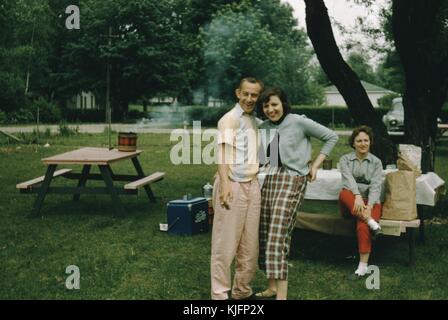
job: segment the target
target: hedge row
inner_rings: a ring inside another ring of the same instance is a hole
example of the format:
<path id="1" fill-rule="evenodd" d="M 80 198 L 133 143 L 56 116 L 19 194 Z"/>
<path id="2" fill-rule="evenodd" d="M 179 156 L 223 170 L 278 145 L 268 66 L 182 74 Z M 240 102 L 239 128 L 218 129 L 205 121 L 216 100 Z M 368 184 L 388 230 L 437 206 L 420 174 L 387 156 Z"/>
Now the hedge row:
<path id="1" fill-rule="evenodd" d="M 332 126 L 333 124 L 337 127 L 352 127 L 358 125 L 353 119 L 346 107 L 315 107 L 293 106 L 292 109 L 292 113 L 305 115 L 309 118 L 326 126 Z M 230 109 L 229 107 L 218 108 L 190 107 L 187 113 L 190 120 L 202 120 L 202 125 L 207 126 L 216 126 L 218 119 Z M 440 117 L 443 123 L 448 123 L 448 109 L 442 109 Z M 389 110 L 388 108 L 376 108 L 375 111 L 381 119 Z"/>
<path id="2" fill-rule="evenodd" d="M 101 123 L 105 121 L 105 110 L 91 109 L 82 110 L 78 109 L 66 109 L 61 112 L 53 106 L 42 106 L 40 109 L 40 122 L 45 123 L 57 123 L 61 121 L 66 121 L 70 123 Z M 353 127 L 355 124 L 346 107 L 317 107 L 293 106 L 292 112 L 298 114 L 303 114 L 312 119 L 326 126 L 347 127 Z M 180 107 L 182 114 L 177 117 L 171 113 L 171 121 L 177 125 L 181 125 L 185 118 L 190 122 L 194 120 L 201 120 L 202 126 L 214 127 L 222 116 L 231 109 L 228 107 L 212 107 L 195 106 L 191 107 Z M 36 115 L 30 110 L 25 109 L 10 113 L 0 112 L 0 123 L 8 124 L 23 123 L 34 123 L 36 120 Z M 131 110 L 124 119 L 112 113 L 112 122 L 121 122 L 134 123 L 140 119 L 151 117 L 151 111 L 149 114 L 136 110 Z M 448 123 L 448 108 L 443 108 L 440 117 L 443 123 Z M 381 118 L 384 114 L 388 112 L 388 108 L 379 108 L 375 110 Z M 152 112 L 152 117 L 161 117 L 162 112 Z"/>
<path id="3" fill-rule="evenodd" d="M 85 110 L 77 109 L 65 109 L 63 115 L 64 120 L 70 123 L 81 123 L 85 122 L 92 123 L 101 123 L 105 122 L 105 110 L 101 109 L 83 109 Z M 147 116 L 145 113 L 137 110 L 131 110 L 124 119 L 116 114 L 112 112 L 112 122 L 131 123 L 135 122 L 137 120 Z"/>
<path id="4" fill-rule="evenodd" d="M 347 108 L 343 107 L 334 107 L 336 108 L 328 107 L 323 108 L 309 107 L 292 107 L 292 113 L 305 115 L 309 118 L 326 126 L 330 126 L 334 123 L 335 126 L 342 127 L 351 127 L 355 124 Z M 216 126 L 217 122 L 221 116 L 225 114 L 229 109 L 228 107 L 222 108 L 215 108 L 193 107 L 187 111 L 190 120 L 201 120 L 203 126 Z M 389 110 L 385 108 L 380 108 L 375 110 L 381 118 Z"/>

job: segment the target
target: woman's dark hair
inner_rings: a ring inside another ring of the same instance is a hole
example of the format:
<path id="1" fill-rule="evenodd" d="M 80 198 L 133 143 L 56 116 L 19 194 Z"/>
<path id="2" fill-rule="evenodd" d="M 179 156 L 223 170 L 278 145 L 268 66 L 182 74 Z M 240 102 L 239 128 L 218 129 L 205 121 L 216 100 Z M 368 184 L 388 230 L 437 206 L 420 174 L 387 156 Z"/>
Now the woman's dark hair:
<path id="1" fill-rule="evenodd" d="M 283 111 L 284 115 L 290 114 L 291 110 L 290 104 L 286 94 L 281 88 L 277 87 L 269 87 L 264 90 L 261 94 L 259 99 L 257 103 L 257 114 L 259 117 L 266 118 L 263 111 L 263 105 L 267 103 L 270 99 L 271 96 L 278 96 L 281 102 L 283 107 Z"/>
<path id="2" fill-rule="evenodd" d="M 373 144 L 373 133 L 372 129 L 369 126 L 363 125 L 353 129 L 351 136 L 349 138 L 349 144 L 354 150 L 354 141 L 356 137 L 359 133 L 363 132 L 369 136 L 370 142 L 370 146 L 374 145 Z"/>

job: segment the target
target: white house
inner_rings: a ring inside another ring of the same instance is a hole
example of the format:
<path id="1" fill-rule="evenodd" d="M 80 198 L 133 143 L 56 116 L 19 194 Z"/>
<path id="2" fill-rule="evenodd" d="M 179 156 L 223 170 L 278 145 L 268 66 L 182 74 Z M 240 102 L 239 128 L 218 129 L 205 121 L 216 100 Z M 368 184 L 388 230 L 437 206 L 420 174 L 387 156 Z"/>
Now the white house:
<path id="1" fill-rule="evenodd" d="M 364 81 L 361 81 L 362 86 L 364 87 L 369 98 L 374 108 L 379 108 L 378 99 L 388 94 L 395 93 L 395 92 L 386 89 Z M 326 105 L 331 106 L 347 106 L 342 96 L 334 85 L 324 88 L 324 92 L 326 100 Z"/>
<path id="2" fill-rule="evenodd" d="M 99 109 L 99 105 L 96 104 L 96 102 L 95 95 L 91 92 L 86 92 L 82 91 L 82 92 L 71 98 L 72 99 L 67 100 L 67 106 L 68 108 L 79 109 Z"/>

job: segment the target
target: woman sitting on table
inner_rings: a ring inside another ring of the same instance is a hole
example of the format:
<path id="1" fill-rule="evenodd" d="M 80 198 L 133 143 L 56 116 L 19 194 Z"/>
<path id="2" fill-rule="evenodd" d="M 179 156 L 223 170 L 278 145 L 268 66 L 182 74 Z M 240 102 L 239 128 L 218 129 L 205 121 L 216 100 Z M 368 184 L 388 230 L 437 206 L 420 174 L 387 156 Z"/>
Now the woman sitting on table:
<path id="1" fill-rule="evenodd" d="M 381 234 L 381 229 L 378 223 L 381 216 L 381 205 L 380 200 L 382 176 L 382 163 L 380 159 L 370 153 L 370 147 L 373 142 L 373 134 L 371 128 L 367 126 L 361 126 L 354 129 L 349 139 L 350 146 L 356 151 L 344 155 L 340 158 L 339 165 L 341 171 L 343 188 L 340 193 L 339 198 L 340 211 L 343 216 L 354 216 L 357 220 L 357 229 L 358 247 L 360 258 L 358 267 L 353 274 L 349 276 L 350 281 L 358 279 L 366 274 L 371 247 L 371 241 Z"/>
<path id="2" fill-rule="evenodd" d="M 307 181 L 315 181 L 317 169 L 336 144 L 338 137 L 333 131 L 301 115 L 291 114 L 288 99 L 283 90 L 279 88 L 270 88 L 263 92 L 259 101 L 262 113 L 269 119 L 260 124 L 261 148 L 260 152 L 261 156 L 260 163 L 266 165 L 261 169 L 265 169 L 266 175 L 261 192 L 261 206 L 259 235 L 259 265 L 261 270 L 265 271 L 268 279 L 268 289 L 255 295 L 261 298 L 275 297 L 279 300 L 287 299 L 288 259 L 292 232 L 295 226 L 298 210 L 305 194 Z M 310 137 L 315 137 L 325 143 L 311 166 L 307 165 L 312 156 Z"/>

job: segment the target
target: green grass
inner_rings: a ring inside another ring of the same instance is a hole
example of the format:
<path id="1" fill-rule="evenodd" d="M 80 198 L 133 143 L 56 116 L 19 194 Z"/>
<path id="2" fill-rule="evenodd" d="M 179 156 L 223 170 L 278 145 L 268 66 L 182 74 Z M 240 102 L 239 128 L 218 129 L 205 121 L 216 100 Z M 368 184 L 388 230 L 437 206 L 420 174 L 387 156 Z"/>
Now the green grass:
<path id="1" fill-rule="evenodd" d="M 139 134 L 138 147 L 143 150 L 140 160 L 146 173 L 154 171 L 166 171 L 165 179 L 152 186 L 159 202 L 150 205 L 143 191 L 137 196 L 121 197 L 128 212 L 124 218 L 113 218 L 113 206 L 108 196 L 83 195 L 78 203 L 72 202 L 70 196 L 48 194 L 41 211 L 43 218 L 27 218 L 34 201 L 34 195 L 21 194 L 14 188 L 17 183 L 42 175 L 46 169 L 39 159 L 84 146 L 107 146 L 107 134 L 91 135 L 83 134 L 67 138 L 51 137 L 49 148 L 33 145 L 6 144 L 4 140 L 0 140 L 0 213 L 2 222 L 0 228 L 0 299 L 209 299 L 210 277 L 210 233 L 190 237 L 172 235 L 158 231 L 159 223 L 166 222 L 166 203 L 188 193 L 200 195 L 202 186 L 207 182 L 212 182 L 216 165 L 171 165 L 168 154 L 174 142 L 170 142 L 168 134 Z M 416 247 L 416 267 L 407 267 L 407 242 L 403 239 L 388 237 L 380 240 L 376 246 L 371 262 L 379 266 L 381 273 L 381 290 L 367 290 L 362 282 L 348 283 L 344 277 L 353 270 L 357 262 L 352 257 L 355 246 L 354 239 L 320 234 L 309 231 L 296 230 L 293 234 L 288 299 L 447 299 L 446 279 L 448 279 L 448 224 L 428 224 L 426 229 L 427 243 Z M 70 265 L 76 265 L 81 269 L 81 290 L 65 289 L 65 268 Z M 444 179 L 448 178 L 448 143 L 444 142 L 438 148 L 437 172 Z M 337 157 L 350 150 L 342 138 L 331 157 L 335 166 Z M 314 211 L 336 211 L 335 207 L 305 202 L 304 208 Z M 255 290 L 263 289 L 266 284 L 264 274 L 258 270 L 253 283 Z M 123 162 L 112 166 L 115 172 L 134 173 L 130 163 Z M 57 184 L 68 185 L 74 182 L 58 177 Z"/>

